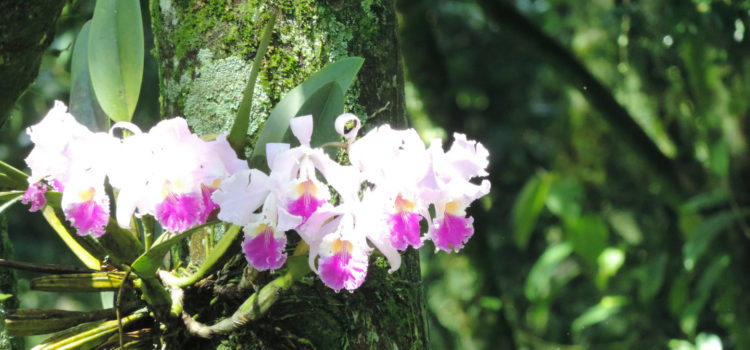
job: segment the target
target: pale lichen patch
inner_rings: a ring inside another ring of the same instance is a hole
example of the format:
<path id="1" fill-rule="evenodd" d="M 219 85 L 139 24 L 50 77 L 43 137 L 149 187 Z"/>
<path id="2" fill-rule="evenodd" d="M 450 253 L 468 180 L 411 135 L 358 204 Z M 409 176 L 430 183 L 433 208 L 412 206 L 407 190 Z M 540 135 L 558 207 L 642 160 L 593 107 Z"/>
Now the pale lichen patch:
<path id="1" fill-rule="evenodd" d="M 228 131 L 231 127 L 242 99 L 243 93 L 248 81 L 251 65 L 239 57 L 233 56 L 215 60 L 211 51 L 207 49 L 201 49 L 198 54 L 200 65 L 195 71 L 192 80 L 184 74 L 180 82 L 169 88 L 168 91 L 183 94 L 185 97 L 183 110 L 186 118 L 193 131 L 200 135 Z M 264 119 L 268 109 L 262 104 L 254 103 L 251 112 L 251 122 L 247 133 L 252 134 L 258 129 L 257 119 Z M 254 101 L 264 101 L 268 99 L 262 89 L 255 89 Z M 178 96 L 168 96 L 168 98 L 175 98 Z"/>

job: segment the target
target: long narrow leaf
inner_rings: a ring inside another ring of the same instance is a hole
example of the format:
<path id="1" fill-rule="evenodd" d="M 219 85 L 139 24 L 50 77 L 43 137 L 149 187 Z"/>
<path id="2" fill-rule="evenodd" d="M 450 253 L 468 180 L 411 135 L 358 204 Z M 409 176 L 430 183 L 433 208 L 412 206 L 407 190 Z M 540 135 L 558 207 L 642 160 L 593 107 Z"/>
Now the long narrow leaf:
<path id="1" fill-rule="evenodd" d="M 143 73 L 144 43 L 140 5 L 138 0 L 101 0 L 97 2 L 91 24 L 88 47 L 88 61 L 92 85 L 97 99 L 103 109 L 113 121 L 128 121 L 132 118 L 139 96 Z"/>
<path id="2" fill-rule="evenodd" d="M 28 175 L 14 167 L 0 160 L 0 174 L 5 175 L 5 179 L 9 183 L 5 184 L 13 189 L 20 190 L 25 190 L 28 185 L 27 181 Z"/>
<path id="3" fill-rule="evenodd" d="M 91 254 L 88 250 L 84 249 L 78 241 L 74 239 L 57 216 L 54 210 L 51 206 L 45 206 L 41 213 L 59 236 L 71 250 L 88 268 L 98 270 L 101 268 L 101 264 L 99 260 Z"/>
<path id="4" fill-rule="evenodd" d="M 7 192 L 0 192 L 0 214 L 16 202 L 21 199 L 23 195 L 23 191 L 9 191 Z"/>
<path id="5" fill-rule="evenodd" d="M 238 155 L 244 155 L 245 140 L 247 133 L 254 89 L 262 59 L 266 52 L 277 16 L 276 12 L 274 12 L 266 26 L 252 66 L 249 79 L 243 94 L 243 98 L 236 117 L 228 137 L 229 142 Z"/>

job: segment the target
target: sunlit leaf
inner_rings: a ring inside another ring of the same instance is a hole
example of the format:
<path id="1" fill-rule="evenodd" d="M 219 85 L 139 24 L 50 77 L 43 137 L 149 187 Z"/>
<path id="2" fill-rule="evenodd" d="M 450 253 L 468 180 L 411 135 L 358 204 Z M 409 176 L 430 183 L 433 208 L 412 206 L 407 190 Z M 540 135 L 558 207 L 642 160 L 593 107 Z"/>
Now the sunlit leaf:
<path id="1" fill-rule="evenodd" d="M 613 228 L 615 232 L 619 234 L 629 245 L 637 245 L 641 243 L 643 236 L 640 228 L 633 213 L 629 211 L 621 211 L 617 210 L 609 213 L 607 216 L 608 221 Z"/>
<path id="2" fill-rule="evenodd" d="M 348 57 L 340 60 L 327 66 L 287 93 L 274 108 L 261 131 L 250 159 L 250 167 L 261 168 L 265 167 L 265 144 L 271 142 L 280 142 L 289 128 L 289 122 L 300 109 L 307 99 L 313 95 L 319 88 L 328 83 L 334 81 L 338 83 L 344 94 L 348 89 L 362 65 L 364 59 L 357 57 Z"/>
<path id="3" fill-rule="evenodd" d="M 539 215 L 544 206 L 550 186 L 550 175 L 543 173 L 539 173 L 528 180 L 521 191 L 516 200 L 512 212 L 512 221 L 516 245 L 522 248 L 526 247 L 535 226 Z"/>
<path id="4" fill-rule="evenodd" d="M 2 213 L 11 206 L 15 203 L 19 201 L 23 195 L 24 191 L 8 191 L 6 192 L 0 192 L 0 214 Z"/>
<path id="5" fill-rule="evenodd" d="M 568 243 L 563 243 L 549 246 L 534 264 L 529 272 L 524 288 L 524 293 L 527 299 L 534 301 L 534 300 L 547 298 L 550 294 L 552 282 L 551 281 L 554 273 L 559 264 L 564 260 L 572 253 L 573 249 L 572 245 Z"/>
<path id="6" fill-rule="evenodd" d="M 573 332 L 578 334 L 586 328 L 606 320 L 613 315 L 619 312 L 622 307 L 628 303 L 627 298 L 620 296 L 604 296 L 599 303 L 591 307 L 573 321 L 571 328 Z"/>
<path id="7" fill-rule="evenodd" d="M 32 349 L 34 350 L 53 349 L 95 349 L 106 341 L 117 332 L 120 326 L 127 327 L 133 323 L 149 315 L 148 311 L 144 308 L 129 315 L 124 317 L 120 320 L 101 321 L 86 323 L 70 328 L 58 333 L 43 341 Z"/>
<path id="8" fill-rule="evenodd" d="M 42 213 L 45 218 L 58 235 L 78 258 L 83 262 L 85 266 L 91 269 L 97 270 L 101 268 L 100 260 L 95 257 L 86 249 L 85 249 L 77 239 L 73 237 L 58 217 L 54 209 L 50 206 L 46 206 L 42 209 Z"/>
<path id="9" fill-rule="evenodd" d="M 11 189 L 20 190 L 24 190 L 29 186 L 27 181 L 28 175 L 24 173 L 16 168 L 0 160 L 0 186 L 7 187 Z"/>
<path id="10" fill-rule="evenodd" d="M 144 37 L 139 0 L 99 0 L 96 4 L 91 24 L 88 46 L 88 61 L 92 85 L 97 99 L 102 108 L 113 121 L 129 121 L 132 117 L 138 101 L 143 74 L 144 56 Z"/>
<path id="11" fill-rule="evenodd" d="M 598 266 L 598 272 L 596 278 L 596 283 L 600 290 L 604 290 L 606 287 L 610 278 L 615 275 L 625 262 L 625 252 L 620 249 L 609 247 L 604 250 L 599 256 L 597 260 Z"/>
<path id="12" fill-rule="evenodd" d="M 93 89 L 89 72 L 88 55 L 88 46 L 91 21 L 87 21 L 83 26 L 78 35 L 73 49 L 71 61 L 71 81 L 70 96 L 68 105 L 69 113 L 73 115 L 78 122 L 86 126 L 91 130 L 96 131 L 103 131 L 106 127 L 106 115 L 97 101 Z"/>
<path id="13" fill-rule="evenodd" d="M 30 287 L 33 290 L 62 292 L 60 291 L 83 292 L 116 291 L 125 279 L 126 273 L 121 271 L 107 271 L 101 272 L 71 274 L 49 275 L 37 277 L 31 280 Z"/>
<path id="14" fill-rule="evenodd" d="M 699 333 L 696 337 L 696 346 L 698 350 L 722 350 L 723 348 L 722 342 L 720 337 L 714 334 L 704 333 Z"/>
<path id="15" fill-rule="evenodd" d="M 107 309 L 83 312 L 81 311 L 74 311 L 50 309 L 18 309 L 9 312 L 6 318 L 5 323 L 7 329 L 10 334 L 14 336 L 25 336 L 41 334 L 47 334 L 67 329 L 86 322 L 91 322 L 100 320 L 113 319 L 116 317 L 116 310 L 112 308 Z"/>

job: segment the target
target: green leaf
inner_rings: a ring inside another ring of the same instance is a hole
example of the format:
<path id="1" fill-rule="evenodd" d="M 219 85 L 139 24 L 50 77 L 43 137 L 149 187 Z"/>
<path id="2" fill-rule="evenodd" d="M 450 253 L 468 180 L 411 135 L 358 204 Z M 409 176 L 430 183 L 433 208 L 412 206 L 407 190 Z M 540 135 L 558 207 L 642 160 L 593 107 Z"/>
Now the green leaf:
<path id="1" fill-rule="evenodd" d="M 120 326 L 124 327 L 128 327 L 135 322 L 148 316 L 149 312 L 145 308 L 124 317 L 120 320 L 100 321 L 85 323 L 62 331 L 53 335 L 36 346 L 34 349 L 95 349 L 116 334 Z"/>
<path id="2" fill-rule="evenodd" d="M 605 290 L 607 286 L 609 279 L 616 274 L 619 269 L 621 268 L 625 261 L 625 252 L 619 248 L 608 247 L 600 254 L 597 260 L 598 266 L 598 272 L 596 278 L 597 287 L 601 290 Z"/>
<path id="3" fill-rule="evenodd" d="M 241 231 L 242 226 L 232 225 L 222 237 L 216 246 L 211 251 L 204 262 L 194 274 L 183 278 L 178 278 L 170 283 L 171 284 L 180 287 L 185 287 L 193 284 L 222 266 L 222 262 L 223 262 L 233 255 L 227 253 Z"/>
<path id="4" fill-rule="evenodd" d="M 621 307 L 627 304 L 627 298 L 620 296 L 604 296 L 599 303 L 591 307 L 573 321 L 571 328 L 575 334 L 580 334 L 585 328 L 604 321 L 619 311 Z"/>
<path id="5" fill-rule="evenodd" d="M 643 235 L 633 213 L 629 211 L 624 211 L 616 210 L 608 213 L 607 218 L 608 221 L 615 231 L 617 233 L 622 237 L 624 241 L 631 245 L 638 245 L 642 240 Z"/>
<path id="6" fill-rule="evenodd" d="M 68 105 L 69 111 L 79 122 L 94 131 L 99 131 L 106 130 L 106 115 L 97 101 L 93 89 L 89 72 L 88 53 L 88 46 L 91 21 L 87 21 L 83 26 L 78 35 L 76 41 L 72 54 L 71 71 L 71 83 L 70 96 Z"/>
<path id="7" fill-rule="evenodd" d="M 571 217 L 580 216 L 581 211 L 580 200 L 584 195 L 584 191 L 579 181 L 573 177 L 568 178 L 555 178 L 550 181 L 549 192 L 546 198 L 545 203 L 548 210 L 555 215 L 559 217 Z"/>
<path id="8" fill-rule="evenodd" d="M 119 266 L 123 266 L 132 262 L 140 256 L 144 250 L 139 240 L 135 236 L 132 231 L 121 228 L 113 218 L 110 218 L 106 230 L 106 234 L 100 237 L 96 238 L 97 242 L 105 249 L 110 257 L 113 264 Z"/>
<path id="9" fill-rule="evenodd" d="M 23 191 L 9 191 L 5 192 L 0 192 L 0 214 L 2 213 L 16 202 L 20 200 L 24 193 Z"/>
<path id="10" fill-rule="evenodd" d="M 278 13 L 274 12 L 266 26 L 252 66 L 249 79 L 243 94 L 243 98 L 230 132 L 227 138 L 230 144 L 238 155 L 244 155 L 245 140 L 247 133 L 254 89 L 261 63 L 268 46 L 276 19 Z"/>
<path id="11" fill-rule="evenodd" d="M 91 22 L 88 46 L 88 59 L 91 81 L 96 97 L 102 108 L 113 121 L 128 121 L 132 118 L 138 99 L 143 75 L 144 53 L 144 37 L 139 0 L 101 0 L 96 2 L 95 12 Z"/>
<path id="12" fill-rule="evenodd" d="M 669 309 L 673 314 L 677 315 L 683 310 L 685 306 L 688 301 L 689 287 L 689 274 L 684 271 L 676 277 L 673 281 L 669 292 L 668 303 Z"/>
<path id="13" fill-rule="evenodd" d="M 720 205 L 726 202 L 729 198 L 731 194 L 730 190 L 726 188 L 718 188 L 711 191 L 699 194 L 691 198 L 680 206 L 679 211 L 682 214 L 690 213 Z"/>
<path id="14" fill-rule="evenodd" d="M 553 275 L 562 261 L 564 261 L 573 251 L 571 244 L 566 242 L 549 246 L 534 264 L 529 272 L 524 288 L 524 293 L 527 299 L 531 301 L 548 298 L 551 292 Z"/>
<path id="15" fill-rule="evenodd" d="M 663 284 L 668 260 L 668 255 L 665 253 L 661 253 L 654 259 L 653 259 L 646 264 L 640 279 L 639 298 L 641 302 L 646 303 L 651 301 L 657 294 Z"/>
<path id="16" fill-rule="evenodd" d="M 289 128 L 289 121 L 293 118 L 303 105 L 319 88 L 328 83 L 334 81 L 338 83 L 341 89 L 345 94 L 362 65 L 364 59 L 357 57 L 348 57 L 340 60 L 327 66 L 287 93 L 272 111 L 259 135 L 254 149 L 249 161 L 252 168 L 266 168 L 265 155 L 265 147 L 266 143 L 281 141 Z"/>
<path id="17" fill-rule="evenodd" d="M 313 115 L 313 132 L 311 140 L 311 146 L 316 147 L 328 142 L 337 141 L 340 137 L 334 127 L 335 119 L 343 113 L 344 105 L 344 96 L 341 88 L 334 80 L 324 85 L 315 91 L 300 108 L 294 116 Z M 291 129 L 288 129 L 284 137 L 284 142 L 298 142 L 293 137 Z"/>
<path id="18" fill-rule="evenodd" d="M 0 178 L 0 186 L 7 187 L 17 190 L 26 190 L 28 186 L 28 182 L 27 181 L 28 175 L 12 166 L 0 160 L 0 175 L 5 175 Z"/>
<path id="19" fill-rule="evenodd" d="M 49 275 L 33 278 L 30 283 L 31 290 L 46 291 L 90 292 L 111 291 L 118 290 L 125 279 L 126 273 L 121 271 L 107 271 L 103 272 L 83 273 L 53 275 Z"/>
<path id="20" fill-rule="evenodd" d="M 544 206 L 550 187 L 550 175 L 543 173 L 538 173 L 527 181 L 516 200 L 512 212 L 512 222 L 515 234 L 515 243 L 521 248 L 525 248 L 527 245 L 539 215 Z"/>
<path id="21" fill-rule="evenodd" d="M 150 278 L 154 276 L 160 265 L 165 255 L 168 253 L 172 246 L 176 244 L 203 228 L 218 223 L 214 221 L 202 225 L 196 226 L 182 233 L 166 233 L 162 234 L 149 251 L 145 252 L 133 262 L 132 267 L 133 271 L 139 276 L 143 278 Z"/>
<path id="22" fill-rule="evenodd" d="M 747 210 L 739 215 L 732 211 L 725 211 L 714 215 L 709 218 L 704 220 L 696 227 L 692 233 L 689 233 L 687 241 L 683 246 L 683 263 L 685 268 L 690 272 L 694 267 L 698 260 L 704 253 L 710 244 L 718 234 L 724 231 L 736 221 L 742 219 L 750 214 Z"/>
<path id="23" fill-rule="evenodd" d="M 76 256 L 83 262 L 85 266 L 91 269 L 98 270 L 102 267 L 100 261 L 96 257 L 81 245 L 86 243 L 73 237 L 59 218 L 51 206 L 47 205 L 42 210 L 43 215 L 50 225 Z"/>
<path id="24" fill-rule="evenodd" d="M 725 254 L 715 259 L 704 272 L 698 282 L 693 300 L 682 310 L 682 314 L 680 320 L 680 328 L 687 334 L 692 336 L 695 332 L 700 314 L 710 297 L 711 291 L 719 278 L 730 263 L 730 257 Z"/>
<path id="25" fill-rule="evenodd" d="M 609 230 L 601 216 L 591 214 L 578 218 L 572 218 L 564 221 L 564 225 L 567 238 L 573 243 L 574 251 L 585 261 L 592 266 L 597 266 L 598 258 L 607 246 L 609 238 Z"/>

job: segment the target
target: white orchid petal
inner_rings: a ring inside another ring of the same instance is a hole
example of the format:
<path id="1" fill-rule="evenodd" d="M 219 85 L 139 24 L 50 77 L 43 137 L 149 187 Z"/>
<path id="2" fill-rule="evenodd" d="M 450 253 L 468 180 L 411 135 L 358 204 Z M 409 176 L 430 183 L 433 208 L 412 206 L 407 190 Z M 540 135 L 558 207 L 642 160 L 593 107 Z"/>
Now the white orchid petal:
<path id="1" fill-rule="evenodd" d="M 221 185 L 212 195 L 212 199 L 220 208 L 218 216 L 221 220 L 239 225 L 246 225 L 250 223 L 252 213 L 260 207 L 266 200 L 272 186 L 272 182 L 267 175 L 255 169 L 241 171 L 224 180 Z"/>
<path id="2" fill-rule="evenodd" d="M 277 156 L 289 150 L 291 145 L 284 143 L 266 143 L 266 155 L 268 167 L 270 169 L 274 169 L 274 163 Z"/>
<path id="3" fill-rule="evenodd" d="M 362 125 L 361 121 L 356 115 L 349 113 L 345 113 L 337 117 L 334 124 L 336 130 L 338 134 L 350 141 L 356 137 L 358 132 Z M 346 133 L 346 125 L 350 122 L 354 122 L 354 126 Z"/>
<path id="4" fill-rule="evenodd" d="M 308 146 L 310 145 L 311 138 L 313 130 L 313 119 L 312 115 L 307 115 L 294 118 L 290 119 L 290 127 L 292 132 L 299 141 L 301 145 Z"/>

